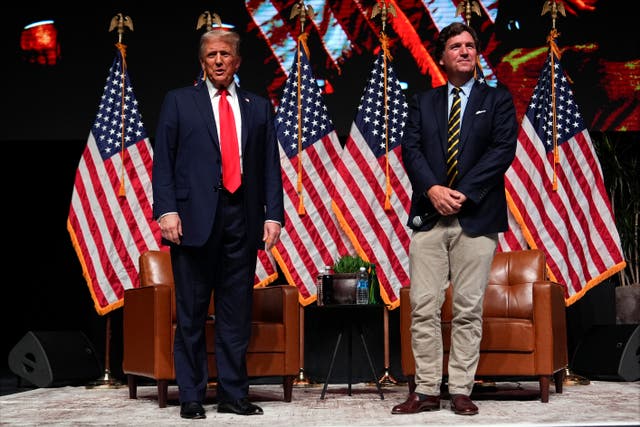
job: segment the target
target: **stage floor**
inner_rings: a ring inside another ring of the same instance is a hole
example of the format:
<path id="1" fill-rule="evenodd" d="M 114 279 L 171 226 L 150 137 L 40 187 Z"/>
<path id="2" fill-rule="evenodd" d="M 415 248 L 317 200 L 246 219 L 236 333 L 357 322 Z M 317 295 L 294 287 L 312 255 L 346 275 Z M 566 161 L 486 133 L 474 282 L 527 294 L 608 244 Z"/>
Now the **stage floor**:
<path id="1" fill-rule="evenodd" d="M 587 385 L 565 385 L 562 394 L 556 394 L 552 384 L 549 403 L 541 403 L 537 394 L 537 382 L 496 383 L 496 390 L 476 394 L 480 413 L 475 416 L 457 416 L 450 410 L 449 401 L 443 400 L 441 410 L 413 415 L 390 415 L 391 408 L 404 400 L 407 394 L 407 385 L 383 385 L 384 400 L 377 392 L 375 384 L 355 383 L 349 397 L 346 384 L 329 384 L 324 399 L 320 399 L 322 388 L 320 384 L 294 387 L 292 403 L 283 402 L 282 386 L 275 384 L 252 384 L 250 390 L 250 399 L 264 408 L 264 415 L 247 417 L 216 413 L 215 389 L 208 393 L 206 405 L 207 419 L 199 424 L 269 426 L 397 426 L 418 425 L 441 426 L 619 426 L 640 425 L 640 382 L 618 382 L 592 381 Z M 34 426 L 38 425 L 77 426 L 99 425 L 103 426 L 146 425 L 165 426 L 192 425 L 196 421 L 182 420 L 179 415 L 177 387 L 169 386 L 169 406 L 158 409 L 155 386 L 138 387 L 138 400 L 129 399 L 127 388 L 95 388 L 65 386 L 56 388 L 41 388 L 0 396 L 0 425 Z"/>

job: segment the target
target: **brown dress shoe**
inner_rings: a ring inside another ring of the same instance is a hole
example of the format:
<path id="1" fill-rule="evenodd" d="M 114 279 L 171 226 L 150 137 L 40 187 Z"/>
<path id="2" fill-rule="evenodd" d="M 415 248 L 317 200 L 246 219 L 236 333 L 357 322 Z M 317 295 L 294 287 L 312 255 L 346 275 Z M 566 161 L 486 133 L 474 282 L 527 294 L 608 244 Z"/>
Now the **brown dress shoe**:
<path id="1" fill-rule="evenodd" d="M 432 411 L 440 409 L 440 396 L 426 396 L 422 400 L 418 394 L 414 392 L 409 395 L 406 401 L 401 404 L 394 406 L 391 412 L 393 414 L 413 414 L 425 411 Z"/>
<path id="2" fill-rule="evenodd" d="M 469 396 L 464 395 L 460 394 L 456 394 L 451 396 L 451 408 L 454 413 L 460 415 L 475 415 L 479 413 L 478 408 L 472 401 Z"/>

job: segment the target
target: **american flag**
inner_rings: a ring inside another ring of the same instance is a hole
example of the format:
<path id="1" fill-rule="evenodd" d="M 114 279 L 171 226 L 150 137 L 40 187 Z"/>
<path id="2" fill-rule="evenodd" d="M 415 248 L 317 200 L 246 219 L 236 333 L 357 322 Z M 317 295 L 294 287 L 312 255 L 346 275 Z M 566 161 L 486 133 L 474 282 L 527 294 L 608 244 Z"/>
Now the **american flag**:
<path id="1" fill-rule="evenodd" d="M 355 253 L 352 245 L 337 223 L 331 207 L 331 196 L 334 192 L 333 178 L 335 174 L 335 165 L 339 158 L 342 148 L 321 96 L 321 91 L 312 73 L 304 40 L 299 40 L 299 53 L 295 57 L 277 111 L 275 123 L 279 143 L 284 193 L 286 225 L 280 241 L 272 251 L 288 283 L 299 288 L 301 305 L 306 305 L 316 300 L 316 277 L 325 265 L 333 265 L 340 256 Z"/>
<path id="2" fill-rule="evenodd" d="M 564 286 L 567 306 L 577 301 L 586 291 L 625 267 L 620 241 L 603 179 L 601 168 L 588 133 L 559 60 L 557 47 L 552 40 L 548 56 L 542 70 L 520 129 L 515 160 L 506 174 L 506 189 L 511 210 L 521 226 L 524 235 L 531 247 L 542 249 L 546 255 L 550 278 Z"/>
<path id="3" fill-rule="evenodd" d="M 151 185 L 152 151 L 123 58 L 124 46 L 118 45 L 119 49 L 109 71 L 97 115 L 76 172 L 67 227 L 97 312 L 103 315 L 123 305 L 124 290 L 136 287 L 138 278 L 138 259 L 141 252 L 161 249 L 159 227 L 152 217 L 152 194 Z"/>
<path id="4" fill-rule="evenodd" d="M 409 285 L 409 261 L 408 252 L 410 240 L 409 229 L 406 225 L 411 197 L 411 186 L 401 159 L 401 140 L 408 112 L 407 103 L 392 65 L 382 49 L 376 58 L 341 157 L 341 161 L 336 165 L 335 191 L 333 195 L 335 211 L 341 225 L 354 244 L 362 258 L 376 264 L 382 299 L 389 309 L 399 306 L 399 288 Z"/>

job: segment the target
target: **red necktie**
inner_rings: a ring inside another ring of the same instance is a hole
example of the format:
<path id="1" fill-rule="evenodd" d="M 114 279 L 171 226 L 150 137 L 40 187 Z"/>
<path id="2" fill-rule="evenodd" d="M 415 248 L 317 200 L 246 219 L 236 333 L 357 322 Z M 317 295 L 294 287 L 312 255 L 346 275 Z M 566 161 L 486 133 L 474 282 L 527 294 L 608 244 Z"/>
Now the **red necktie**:
<path id="1" fill-rule="evenodd" d="M 224 187 L 231 193 L 235 192 L 241 184 L 241 177 L 239 153 L 238 143 L 235 122 L 233 112 L 227 98 L 228 92 L 225 88 L 219 91 L 220 97 L 219 103 L 220 137 L 220 141 L 222 160 L 222 175 Z"/>

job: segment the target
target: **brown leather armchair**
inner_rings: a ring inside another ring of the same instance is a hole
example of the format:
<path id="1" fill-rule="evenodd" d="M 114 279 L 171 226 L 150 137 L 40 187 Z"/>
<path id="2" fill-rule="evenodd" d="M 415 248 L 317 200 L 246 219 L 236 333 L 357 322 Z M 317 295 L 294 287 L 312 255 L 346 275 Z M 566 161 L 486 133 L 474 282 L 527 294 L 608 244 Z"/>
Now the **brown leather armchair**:
<path id="1" fill-rule="evenodd" d="M 480 358 L 476 376 L 494 379 L 501 377 L 536 377 L 539 381 L 541 401 L 548 402 L 550 379 L 554 378 L 556 392 L 561 394 L 565 371 L 568 361 L 564 291 L 559 284 L 547 280 L 544 253 L 538 249 L 496 253 L 493 261 L 483 305 L 483 333 L 480 348 Z M 411 315 L 409 287 L 400 289 L 400 330 L 402 371 L 409 381 L 409 392 L 415 391 L 415 364 L 411 344 Z M 449 355 L 452 312 L 451 301 L 451 286 L 447 290 L 441 314 L 444 351 L 444 372 L 446 376 Z"/>
<path id="2" fill-rule="evenodd" d="M 137 395 L 137 377 L 153 378 L 157 383 L 159 408 L 166 407 L 169 382 L 174 381 L 173 346 L 176 323 L 173 275 L 169 253 L 165 251 L 148 251 L 141 255 L 139 261 L 139 273 L 140 287 L 126 290 L 124 296 L 123 321 L 123 371 L 127 377 L 130 398 L 135 399 Z M 248 349 L 247 363 L 249 377 L 260 377 L 283 376 L 284 401 L 291 402 L 293 381 L 299 372 L 299 323 L 298 289 L 285 285 L 255 288 L 254 293 L 252 333 Z M 207 321 L 206 329 L 209 375 L 213 380 L 216 376 L 214 345 L 214 317 Z M 213 303 L 209 310 L 213 315 Z"/>

